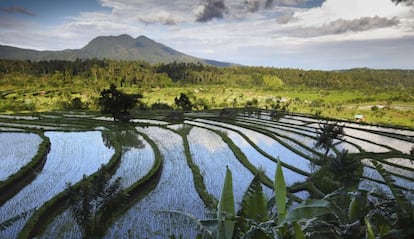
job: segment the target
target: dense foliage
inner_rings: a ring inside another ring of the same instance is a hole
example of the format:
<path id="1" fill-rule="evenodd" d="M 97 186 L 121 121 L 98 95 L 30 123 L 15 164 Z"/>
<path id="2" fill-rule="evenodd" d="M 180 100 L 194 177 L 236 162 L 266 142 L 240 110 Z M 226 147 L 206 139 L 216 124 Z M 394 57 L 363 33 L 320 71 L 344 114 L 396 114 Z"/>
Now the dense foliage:
<path id="1" fill-rule="evenodd" d="M 264 67 L 251 67 L 239 66 L 223 68 L 200 64 L 190 63 L 174 63 L 153 65 L 140 61 L 127 61 L 101 60 L 96 59 L 86 60 L 79 60 L 73 61 L 61 61 L 57 60 L 32 62 L 33 61 L 0 60 L 0 75 L 2 79 L 1 85 L 14 85 L 23 86 L 27 84 L 54 85 L 59 86 L 72 83 L 77 80 L 82 79 L 83 83 L 88 85 L 100 82 L 105 84 L 114 83 L 119 86 L 154 87 L 166 87 L 174 84 L 219 84 L 273 88 L 284 85 L 331 89 L 345 88 L 356 89 L 363 87 L 388 87 L 397 88 L 414 86 L 413 72 L 409 70 L 378 70 L 363 68 L 339 71 L 328 71 L 293 69 L 287 69 Z M 20 81 L 13 80 L 20 76 Z"/>
<path id="2" fill-rule="evenodd" d="M 115 120 L 123 121 L 128 122 L 130 118 L 130 110 L 135 107 L 138 98 L 142 98 L 142 95 L 128 95 L 117 90 L 115 85 L 112 84 L 109 89 L 105 89 L 100 93 L 99 103 L 101 107 L 101 112 L 105 114 L 109 113 Z"/>
<path id="3" fill-rule="evenodd" d="M 96 175 L 88 180 L 86 176 L 84 176 L 82 183 L 79 189 L 75 190 L 72 186 L 68 186 L 71 207 L 70 209 L 74 219 L 81 229 L 84 238 L 102 238 L 104 231 L 101 221 L 103 220 L 101 217 L 105 212 L 113 210 L 114 205 L 120 202 L 122 198 L 126 196 L 121 188 L 120 183 L 121 178 L 118 178 L 111 182 L 111 175 L 102 168 L 100 168 Z"/>

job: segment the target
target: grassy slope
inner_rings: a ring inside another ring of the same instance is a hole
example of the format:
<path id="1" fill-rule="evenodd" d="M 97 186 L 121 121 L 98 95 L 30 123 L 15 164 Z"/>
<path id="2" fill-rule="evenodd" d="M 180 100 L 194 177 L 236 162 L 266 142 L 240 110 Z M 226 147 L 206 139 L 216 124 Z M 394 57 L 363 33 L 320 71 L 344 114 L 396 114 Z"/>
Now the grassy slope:
<path id="1" fill-rule="evenodd" d="M 273 99 L 273 104 L 280 97 L 291 101 L 288 110 L 293 112 L 314 114 L 321 111 L 322 116 L 326 116 L 341 119 L 353 120 L 355 114 L 364 114 L 367 123 L 375 123 L 397 125 L 414 128 L 414 102 L 391 101 L 402 93 L 397 90 L 388 90 L 367 92 L 347 90 L 318 90 L 289 88 L 287 87 L 275 90 L 268 90 L 264 89 L 221 86 L 190 85 L 181 87 L 157 88 L 143 90 L 135 88 L 119 88 L 125 93 L 144 93 L 144 103 L 150 105 L 156 102 L 163 102 L 174 106 L 174 99 L 182 92 L 189 96 L 193 103 L 197 99 L 202 99 L 208 104 L 209 108 L 244 107 L 247 101 L 257 99 L 259 107 L 264 108 L 271 105 L 269 99 Z M 16 111 L 23 111 L 27 112 L 61 110 L 63 103 L 79 96 L 83 102 L 89 103 L 90 110 L 98 110 L 96 100 L 99 96 L 97 89 L 93 90 L 85 87 L 80 92 L 67 88 L 54 88 L 42 89 L 43 95 L 30 89 L 25 90 L 15 89 L 13 93 L 5 95 L 0 101 L 0 112 L 12 113 Z M 389 110 L 381 109 L 375 113 L 370 108 L 375 105 L 385 106 L 391 102 Z M 26 105 L 32 105 L 32 107 L 20 107 Z M 320 101 L 316 105 L 311 103 Z M 10 90 L 14 89 L 5 89 L 1 91 Z"/>
<path id="2" fill-rule="evenodd" d="M 289 111 L 301 113 L 308 113 L 313 114 L 320 110 L 323 116 L 332 117 L 342 119 L 353 120 L 356 114 L 364 114 L 367 123 L 374 123 L 398 125 L 414 128 L 414 102 L 400 102 L 396 101 L 391 103 L 391 109 L 374 112 L 371 110 L 371 106 L 378 105 L 386 106 L 389 99 L 399 94 L 398 90 L 392 91 L 376 92 L 370 93 L 347 90 L 299 90 L 291 89 L 271 90 L 239 88 L 230 88 L 214 86 L 191 86 L 187 87 L 183 87 L 154 89 L 144 92 L 144 103 L 151 104 L 158 101 L 167 103 L 173 106 L 174 100 L 181 92 L 198 99 L 205 98 L 212 108 L 232 107 L 234 98 L 237 102 L 236 107 L 244 107 L 246 102 L 255 98 L 259 103 L 259 107 L 264 107 L 269 104 L 266 99 L 278 97 L 289 99 L 298 99 L 301 101 L 295 101 L 290 104 Z M 317 107 L 313 107 L 311 101 L 324 100 L 323 105 Z M 123 89 L 131 93 L 136 91 L 133 89 Z M 407 108 L 403 110 L 397 108 L 402 106 Z M 356 103 L 357 100 L 361 102 Z"/>

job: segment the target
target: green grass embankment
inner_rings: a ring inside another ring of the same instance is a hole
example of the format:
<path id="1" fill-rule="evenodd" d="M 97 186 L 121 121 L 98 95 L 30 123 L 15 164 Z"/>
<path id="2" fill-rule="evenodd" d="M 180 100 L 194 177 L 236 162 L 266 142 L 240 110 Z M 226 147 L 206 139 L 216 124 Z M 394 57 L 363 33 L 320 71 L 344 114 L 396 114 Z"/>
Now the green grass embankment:
<path id="1" fill-rule="evenodd" d="M 35 212 L 25 225 L 19 234 L 17 238 L 20 239 L 29 239 L 34 238 L 41 234 L 53 220 L 56 216 L 63 212 L 69 206 L 68 202 L 70 194 L 68 189 L 66 189 L 45 203 L 39 208 Z M 121 146 L 116 140 L 112 140 L 112 145 L 115 150 L 114 154 L 106 165 L 103 166 L 106 171 L 111 174 L 115 172 L 119 165 L 122 151 Z M 73 190 L 78 190 L 84 181 L 80 181 L 73 186 Z M 96 177 L 97 173 L 95 173 L 85 178 L 87 180 L 93 177 Z"/>
<path id="2" fill-rule="evenodd" d="M 45 136 L 43 132 L 38 131 L 38 135 L 43 139 L 40 145 L 36 154 L 31 161 L 20 169 L 15 173 L 10 176 L 4 181 L 0 182 L 0 206 L 1 206 L 20 191 L 22 189 L 36 178 L 37 174 L 42 170 L 45 163 L 47 159 L 47 154 L 49 153 L 51 145 L 49 138 Z"/>
<path id="3" fill-rule="evenodd" d="M 307 155 L 295 149 L 270 133 L 264 130 L 257 131 L 255 128 L 250 127 L 246 127 L 243 125 L 238 125 L 236 126 L 243 127 L 258 132 L 270 137 L 283 146 L 287 148 L 293 152 L 311 161 L 315 160 Z M 261 149 L 248 137 L 240 131 L 233 128 L 228 127 L 224 126 L 219 126 L 219 127 L 236 132 L 237 133 L 241 136 L 254 148 L 260 153 L 264 156 L 277 163 L 277 159 L 269 154 L 268 154 Z M 281 159 L 281 162 L 282 166 L 287 168 L 297 173 L 301 174 L 305 176 L 309 176 L 309 173 L 292 166 L 286 163 L 284 163 Z M 224 120 L 220 120 L 216 118 L 214 120 L 221 122 L 228 123 L 236 125 L 237 124 Z M 217 125 L 208 123 L 204 122 L 202 123 L 214 126 L 218 126 Z M 299 145 L 303 145 L 301 144 L 298 142 Z M 311 151 L 314 152 L 314 150 Z"/>
<path id="4" fill-rule="evenodd" d="M 162 173 L 163 167 L 163 157 L 159 149 L 153 140 L 152 140 L 145 134 L 136 130 L 137 134 L 141 135 L 144 139 L 151 147 L 154 153 L 154 164 L 146 175 L 136 182 L 129 187 L 125 189 L 126 197 L 120 202 L 114 210 L 109 211 L 101 216 L 103 228 L 107 229 L 121 216 L 132 206 L 137 202 L 142 199 L 150 192 L 155 189 L 160 179 Z"/>
<path id="5" fill-rule="evenodd" d="M 189 133 L 190 129 L 186 129 L 188 130 L 174 131 L 175 132 L 181 135 L 183 139 L 184 150 L 186 157 L 187 163 L 192 172 L 194 185 L 197 192 L 204 203 L 210 210 L 214 210 L 217 209 L 218 200 L 211 194 L 208 191 L 204 183 L 204 177 L 203 177 L 199 168 L 193 161 L 190 148 L 189 146 L 188 137 L 187 137 Z"/>

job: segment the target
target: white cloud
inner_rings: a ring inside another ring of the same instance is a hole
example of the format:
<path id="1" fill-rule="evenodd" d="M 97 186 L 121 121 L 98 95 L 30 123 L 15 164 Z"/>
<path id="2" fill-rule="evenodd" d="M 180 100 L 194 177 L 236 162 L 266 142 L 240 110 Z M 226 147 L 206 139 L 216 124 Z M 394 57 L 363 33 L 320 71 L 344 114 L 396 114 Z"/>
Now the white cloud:
<path id="1" fill-rule="evenodd" d="M 304 11 L 295 13 L 295 17 L 301 20 L 299 24 L 314 25 L 320 25 L 325 22 L 339 19 L 350 20 L 365 17 L 373 17 L 377 16 L 391 18 L 406 15 L 410 10 L 409 8 L 399 5 L 397 6 L 389 0 L 341 0 L 328 0 L 323 3 L 321 7 L 314 8 Z"/>
<path id="2" fill-rule="evenodd" d="M 184 0 L 167 1 L 163 0 L 153 0 L 149 1 L 145 0 L 100 0 L 102 6 L 107 7 L 112 9 L 112 14 L 122 16 L 125 18 L 134 18 L 141 21 L 146 24 L 150 23 L 175 24 L 184 22 L 193 21 L 194 17 L 192 11 L 195 6 L 194 1 Z"/>
<path id="3" fill-rule="evenodd" d="M 309 1 L 303 0 L 287 0 L 283 1 L 269 0 L 178 0 L 174 1 L 158 0 L 99 0 L 102 5 L 113 10 L 109 12 L 84 12 L 70 18 L 63 24 L 46 29 L 28 22 L 0 18 L 0 39 L 2 44 L 11 44 L 31 48 L 52 50 L 83 47 L 96 36 L 128 34 L 134 37 L 144 35 L 183 52 L 200 57 L 246 64 L 278 65 L 311 64 L 297 57 L 311 57 L 318 49 L 323 50 L 325 54 L 318 54 L 325 65 L 339 51 L 333 47 L 346 46 L 347 51 L 340 52 L 344 58 L 352 59 L 365 45 L 396 41 L 403 39 L 414 39 L 414 12 L 411 8 L 401 4 L 396 5 L 389 0 L 326 0 L 321 6 L 312 8 L 300 8 L 294 7 Z M 205 14 L 208 2 L 221 2 L 225 5 L 220 5 L 217 17 L 222 19 L 207 21 L 214 18 L 205 18 L 206 22 L 196 22 L 197 18 Z M 389 53 L 391 44 L 386 44 L 383 50 L 379 49 L 374 50 Z M 407 52 L 395 45 L 394 51 L 403 53 Z M 280 6 L 281 4 L 294 6 L 292 7 Z M 353 43 L 359 46 L 352 48 Z M 378 53 L 365 52 L 373 55 Z M 271 3 L 272 7 L 266 6 Z"/>
<path id="4" fill-rule="evenodd" d="M 281 6 L 289 6 L 294 7 L 314 0 L 195 0 L 177 0 L 173 1 L 157 0 L 147 1 L 149 0 L 100 0 L 101 5 L 112 9 L 112 14 L 128 17 L 135 17 L 145 23 L 177 24 L 197 21 L 204 22 L 210 21 L 214 19 L 229 18 L 238 18 L 246 16 L 253 12 L 263 11 L 268 8 L 272 7 L 277 8 Z"/>

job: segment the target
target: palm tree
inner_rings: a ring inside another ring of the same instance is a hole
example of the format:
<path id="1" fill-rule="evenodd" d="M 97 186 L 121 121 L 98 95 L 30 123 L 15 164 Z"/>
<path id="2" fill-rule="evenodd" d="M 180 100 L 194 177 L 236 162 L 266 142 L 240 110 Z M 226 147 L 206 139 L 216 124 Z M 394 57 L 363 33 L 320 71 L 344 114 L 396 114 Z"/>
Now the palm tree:
<path id="1" fill-rule="evenodd" d="M 126 196 L 125 192 L 121 189 L 121 178 L 118 178 L 111 182 L 111 175 L 107 172 L 105 168 L 101 167 L 93 177 L 88 179 L 84 175 L 84 178 L 79 189 L 75 188 L 68 184 L 70 206 L 71 205 L 70 211 L 74 220 L 80 227 L 84 238 L 101 238 L 105 230 L 104 225 L 102 222 L 106 215 L 112 211 L 114 207 L 122 201 Z"/>
<path id="2" fill-rule="evenodd" d="M 333 175 L 334 179 L 338 182 L 344 187 L 346 187 L 358 185 L 362 171 L 363 166 L 360 160 L 354 159 L 349 155 L 347 150 L 344 150 L 335 157 L 329 157 L 329 161 L 327 162 L 327 166 L 329 170 Z"/>
<path id="3" fill-rule="evenodd" d="M 318 133 L 317 137 L 317 141 L 314 146 L 317 148 L 322 148 L 326 150 L 324 156 L 325 154 L 325 158 L 327 158 L 330 148 L 335 144 L 333 143 L 335 139 L 341 140 L 342 139 L 344 135 L 343 126 L 338 125 L 338 123 L 323 123 L 319 125 Z"/>

